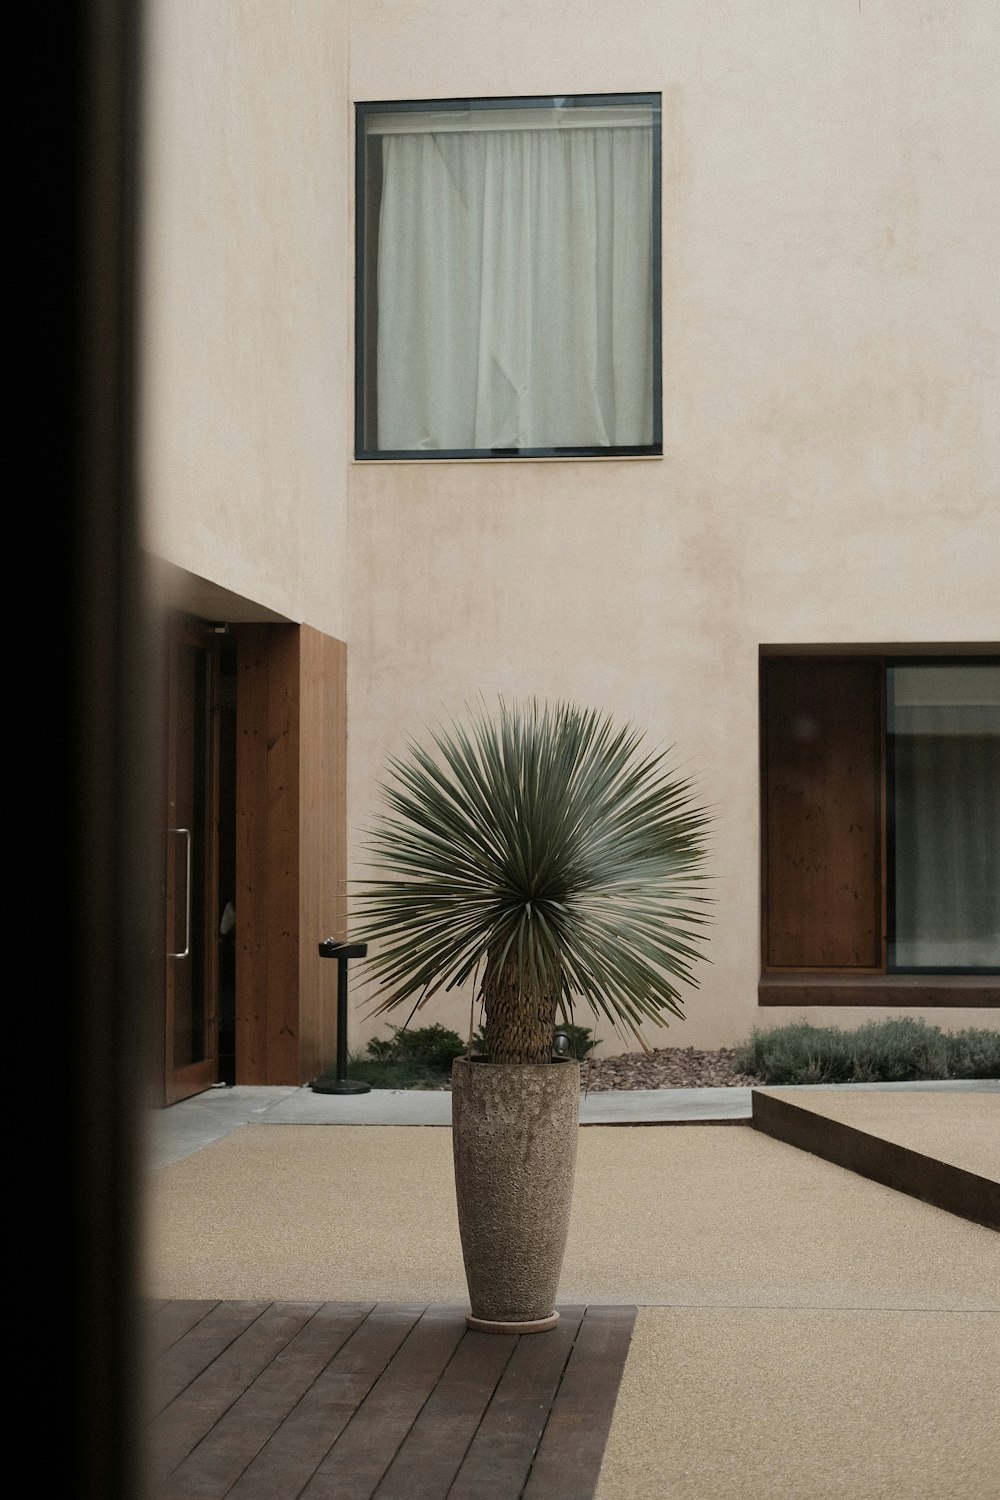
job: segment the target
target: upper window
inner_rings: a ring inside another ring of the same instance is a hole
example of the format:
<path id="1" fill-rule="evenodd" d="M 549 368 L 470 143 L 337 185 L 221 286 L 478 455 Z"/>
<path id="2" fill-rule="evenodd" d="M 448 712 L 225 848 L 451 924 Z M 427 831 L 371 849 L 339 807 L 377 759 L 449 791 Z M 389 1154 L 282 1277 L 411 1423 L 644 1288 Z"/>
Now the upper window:
<path id="1" fill-rule="evenodd" d="M 764 975 L 814 972 L 849 975 L 997 975 L 1000 971 L 1000 667 L 995 658 L 948 660 L 794 656 L 762 660 L 763 886 Z"/>
<path id="2" fill-rule="evenodd" d="M 361 104 L 357 109 L 356 455 L 362 459 L 660 454 L 660 107 L 658 94 Z"/>

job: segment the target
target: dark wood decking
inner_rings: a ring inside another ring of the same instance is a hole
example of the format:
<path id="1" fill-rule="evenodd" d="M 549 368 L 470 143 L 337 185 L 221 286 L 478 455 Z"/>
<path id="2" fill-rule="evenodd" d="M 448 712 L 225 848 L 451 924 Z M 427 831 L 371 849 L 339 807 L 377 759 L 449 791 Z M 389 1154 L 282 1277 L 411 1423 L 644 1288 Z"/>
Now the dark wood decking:
<path id="1" fill-rule="evenodd" d="M 587 1500 L 593 1496 L 635 1318 L 635 1307 L 563 1307 L 557 1329 L 537 1335 L 497 1335 L 467 1330 L 462 1308 L 442 1305 L 235 1301 L 165 1301 L 151 1307 L 152 1403 L 148 1449 L 151 1500 L 381 1500 Z"/>

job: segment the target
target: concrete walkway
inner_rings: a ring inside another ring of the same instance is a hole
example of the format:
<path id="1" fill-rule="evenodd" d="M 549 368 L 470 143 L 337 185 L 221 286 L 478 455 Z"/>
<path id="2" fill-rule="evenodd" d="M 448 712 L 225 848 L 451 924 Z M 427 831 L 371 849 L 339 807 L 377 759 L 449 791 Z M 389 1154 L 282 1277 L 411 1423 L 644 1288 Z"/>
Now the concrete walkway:
<path id="1" fill-rule="evenodd" d="M 451 1096 L 449 1091 L 373 1090 L 367 1094 L 338 1096 L 313 1092 L 309 1087 L 216 1087 L 164 1110 L 154 1111 L 149 1120 L 149 1160 L 154 1167 L 174 1162 L 246 1124 L 300 1125 L 451 1126 Z M 749 1122 L 752 1113 L 750 1088 L 692 1088 L 588 1093 L 581 1098 L 580 1121 L 582 1125 Z M 783 1089 L 781 1093 L 821 1095 L 832 1101 L 843 1095 L 999 1093 L 1000 1083 L 975 1081 L 898 1084 L 854 1084 Z"/>
<path id="2" fill-rule="evenodd" d="M 215 1088 L 152 1115 L 150 1122 L 152 1164 L 158 1166 L 177 1160 L 245 1124 L 296 1125 L 451 1126 L 450 1091 L 374 1090 L 366 1094 L 340 1096 L 313 1092 L 309 1087 L 249 1087 Z M 748 1121 L 752 1117 L 750 1088 L 705 1088 L 591 1093 L 581 1098 L 580 1120 L 582 1125 Z"/>
<path id="3" fill-rule="evenodd" d="M 597 1490 L 598 1500 L 837 1500 L 999 1499 L 1000 1485 L 1000 1235 L 759 1133 L 739 1121 L 745 1090 L 657 1091 L 659 1098 L 591 1095 L 584 1111 L 637 1111 L 623 1124 L 592 1116 L 580 1134 L 573 1217 L 560 1291 L 561 1302 L 638 1305 L 639 1312 Z M 341 1098 L 291 1090 L 218 1090 L 158 1113 L 151 1132 L 146 1255 L 148 1293 L 155 1297 L 463 1301 L 466 1291 L 452 1194 L 449 1130 L 413 1128 L 421 1122 L 447 1124 L 448 1095 Z M 929 1118 L 938 1112 L 943 1152 L 962 1115 L 934 1104 L 962 1091 L 952 1087 L 923 1089 L 928 1111 L 918 1117 L 926 1149 Z M 1000 1143 L 1000 1086 L 974 1088 L 989 1143 L 993 1114 Z M 682 1118 L 686 1092 L 698 1094 L 702 1121 L 713 1120 L 711 1095 L 725 1094 L 715 1130 Z M 850 1091 L 869 1098 L 874 1119 L 894 1090 L 877 1087 Z M 359 1105 L 374 1113 L 356 1123 Z"/>

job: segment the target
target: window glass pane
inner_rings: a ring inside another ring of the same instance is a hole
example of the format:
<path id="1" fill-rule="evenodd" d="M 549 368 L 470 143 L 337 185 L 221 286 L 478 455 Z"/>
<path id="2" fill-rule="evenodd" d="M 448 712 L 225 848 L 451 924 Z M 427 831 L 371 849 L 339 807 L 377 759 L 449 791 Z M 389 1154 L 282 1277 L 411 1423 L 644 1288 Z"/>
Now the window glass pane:
<path id="1" fill-rule="evenodd" d="M 477 454 L 570 451 L 658 451 L 658 193 L 655 188 L 659 107 L 648 97 L 590 102 L 530 100 L 457 107 L 359 107 L 358 451 L 362 453 Z"/>
<path id="2" fill-rule="evenodd" d="M 894 936 L 889 949 L 890 968 L 1000 970 L 1000 667 L 991 664 L 897 666 L 889 669 L 890 726 L 892 737 L 892 823 Z"/>

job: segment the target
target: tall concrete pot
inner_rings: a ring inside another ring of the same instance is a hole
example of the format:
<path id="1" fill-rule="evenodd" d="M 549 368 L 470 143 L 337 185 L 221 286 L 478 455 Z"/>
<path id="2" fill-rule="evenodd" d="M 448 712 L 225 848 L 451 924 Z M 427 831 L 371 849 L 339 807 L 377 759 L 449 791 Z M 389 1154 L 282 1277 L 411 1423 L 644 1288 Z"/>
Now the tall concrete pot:
<path id="1" fill-rule="evenodd" d="M 498 1064 L 457 1059 L 452 1070 L 453 1153 L 459 1225 L 471 1306 L 470 1327 L 499 1332 L 535 1332 L 554 1327 L 558 1320 L 555 1303 L 568 1232 L 575 1171 L 579 1113 L 580 1067 L 575 1060 L 538 1064 Z"/>

